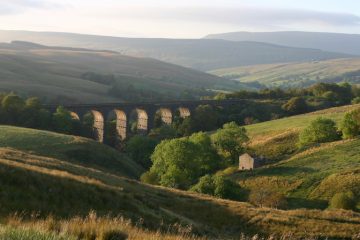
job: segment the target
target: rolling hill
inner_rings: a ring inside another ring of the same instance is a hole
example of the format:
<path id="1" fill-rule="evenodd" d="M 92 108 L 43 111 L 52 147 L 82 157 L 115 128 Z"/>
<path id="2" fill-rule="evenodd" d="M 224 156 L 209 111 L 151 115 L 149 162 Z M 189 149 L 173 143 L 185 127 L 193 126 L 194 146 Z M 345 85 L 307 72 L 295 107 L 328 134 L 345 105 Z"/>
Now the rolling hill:
<path id="1" fill-rule="evenodd" d="M 321 116 L 332 119 L 339 124 L 344 114 L 350 110 L 359 108 L 360 105 L 348 106 L 333 108 L 307 114 L 251 125 L 247 127 L 251 140 L 250 146 L 257 154 L 265 156 L 268 160 L 270 164 L 250 172 L 239 172 L 231 176 L 235 180 L 245 189 L 270 188 L 283 194 L 288 198 L 290 208 L 326 208 L 330 199 L 337 193 L 351 191 L 359 198 L 360 190 L 360 166 L 359 153 L 360 139 L 348 140 L 343 140 L 335 142 L 322 144 L 306 150 L 298 150 L 296 146 L 299 132 L 313 120 Z M 360 208 L 360 201 L 357 206 Z"/>
<path id="2" fill-rule="evenodd" d="M 252 41 L 268 43 L 294 47 L 307 48 L 320 49 L 324 51 L 327 51 L 343 53 L 355 55 L 360 55 L 360 45 L 359 47 L 360 35 L 358 34 L 328 33 L 316 32 L 306 32 L 286 31 L 284 32 L 239 32 L 215 34 L 212 34 L 205 37 L 207 39 L 221 39 L 233 41 Z"/>
<path id="3" fill-rule="evenodd" d="M 110 149 L 90 140 L 41 131 L 5 126 L 1 126 L 0 169 L 1 190 L 0 195 L 0 217 L 2 221 L 16 227 L 22 226 L 14 217 L 6 218 L 14 212 L 32 213 L 37 212 L 35 221 L 40 221 L 38 225 L 54 234 L 60 232 L 64 229 L 76 231 L 78 236 L 82 236 L 109 229 L 114 233 L 114 229 L 120 229 L 131 236 L 140 235 L 144 238 L 144 231 L 148 231 L 146 236 L 152 239 L 162 239 L 158 232 L 153 231 L 162 228 L 169 232 L 168 225 L 176 223 L 185 226 L 191 225 L 190 232 L 202 234 L 204 238 L 239 239 L 241 233 L 252 235 L 256 233 L 261 235 L 293 233 L 292 238 L 325 234 L 330 237 L 350 237 L 355 234 L 360 223 L 360 215 L 356 212 L 308 210 L 293 210 L 287 211 L 264 208 L 256 208 L 246 203 L 215 199 L 208 196 L 142 184 L 133 179 L 129 174 L 132 171 L 128 161 L 118 153 L 116 159 L 108 161 Z M 131 229 L 134 225 L 119 218 L 115 220 L 97 220 L 94 212 L 88 215 L 91 210 L 96 211 L 98 217 L 107 216 L 121 216 L 141 223 L 138 230 Z M 83 159 L 73 158 L 72 154 L 67 158 L 69 150 L 79 153 L 78 148 L 92 152 L 96 156 L 79 154 Z M 120 169 L 114 166 L 118 160 L 124 166 Z M 29 229 L 37 229 L 33 223 L 28 223 Z M 53 215 L 41 222 L 49 214 Z M 191 239 L 178 237 L 173 239 Z M 82 220 L 86 216 L 90 216 Z"/>
<path id="4" fill-rule="evenodd" d="M 205 89 L 235 89 L 238 85 L 213 75 L 147 58 L 138 58 L 126 56 L 110 51 L 98 51 L 83 49 L 77 49 L 61 47 L 49 47 L 27 42 L 14 42 L 10 44 L 4 43 L 0 44 L 0 91 L 15 91 L 21 94 L 44 97 L 49 101 L 60 103 L 67 102 L 111 102 L 127 100 L 117 91 L 122 90 L 122 94 L 131 93 L 127 90 L 130 86 L 139 92 L 144 91 L 149 92 L 156 97 L 156 93 L 162 96 L 173 99 L 179 97 L 183 92 L 193 91 L 196 97 L 205 93 Z M 117 94 L 108 94 L 114 84 L 119 87 L 112 92 Z M 91 74 L 100 76 L 94 78 Z M 86 75 L 90 73 L 90 77 Z"/>
<path id="5" fill-rule="evenodd" d="M 88 35 L 65 33 L 43 32 L 13 31 L 0 31 L 0 42 L 9 42 L 15 40 L 28 41 L 51 46 L 58 46 L 61 42 L 61 46 L 102 50 L 111 50 L 116 51 L 122 54 L 138 57 L 148 57 L 175 64 L 200 70 L 207 71 L 215 69 L 260 64 L 264 64 L 332 59 L 337 58 L 350 57 L 349 54 L 334 53 L 313 49 L 286 47 L 266 43 L 243 41 L 245 42 L 238 42 L 213 39 L 174 39 L 128 38 Z"/>
<path id="6" fill-rule="evenodd" d="M 322 61 L 316 61 L 296 63 L 292 63 L 270 64 L 220 69 L 212 71 L 210 73 L 229 79 L 236 80 L 246 84 L 253 83 L 259 83 L 264 86 L 271 87 L 302 87 L 311 85 L 318 82 L 336 82 L 347 81 L 353 83 L 359 83 L 360 71 L 360 58 L 346 58 L 342 59 L 337 59 Z"/>

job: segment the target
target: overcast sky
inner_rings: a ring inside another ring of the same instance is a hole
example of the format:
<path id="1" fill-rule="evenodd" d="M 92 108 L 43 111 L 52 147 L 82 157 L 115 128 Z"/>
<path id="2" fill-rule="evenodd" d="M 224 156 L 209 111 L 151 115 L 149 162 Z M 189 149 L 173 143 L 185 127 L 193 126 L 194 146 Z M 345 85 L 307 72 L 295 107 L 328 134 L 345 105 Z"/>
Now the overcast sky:
<path id="1" fill-rule="evenodd" d="M 179 0 L 46 0 L 0 0 L 0 29 L 70 32 L 119 36 L 138 37 L 198 38 L 211 33 L 217 33 L 237 31 L 286 31 L 290 30 L 331 32 L 360 33 L 360 0 Z"/>

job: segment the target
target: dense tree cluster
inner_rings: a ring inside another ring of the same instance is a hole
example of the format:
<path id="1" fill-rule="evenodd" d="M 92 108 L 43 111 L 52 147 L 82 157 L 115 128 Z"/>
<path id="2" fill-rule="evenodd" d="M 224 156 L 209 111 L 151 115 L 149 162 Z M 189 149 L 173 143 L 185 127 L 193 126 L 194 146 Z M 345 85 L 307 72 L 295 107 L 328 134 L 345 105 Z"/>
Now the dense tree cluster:
<path id="1" fill-rule="evenodd" d="M 214 177 L 200 179 L 206 175 L 213 174 L 221 168 L 232 165 L 236 156 L 244 151 L 244 147 L 248 140 L 245 129 L 232 122 L 233 123 L 226 124 L 220 129 L 212 135 L 201 132 L 193 134 L 188 137 L 164 140 L 156 147 L 151 157 L 152 165 L 149 171 L 141 177 L 144 182 L 170 187 L 182 189 L 191 189 L 194 191 L 206 193 L 207 189 L 206 184 L 211 185 L 211 194 L 217 196 L 230 198 L 231 193 L 235 195 L 236 188 L 222 178 Z"/>
<path id="2" fill-rule="evenodd" d="M 68 110 L 61 106 L 58 107 L 54 113 L 51 113 L 43 107 L 39 99 L 34 97 L 29 98 L 25 100 L 19 96 L 13 93 L 6 94 L 0 94 L 0 124 L 12 125 L 16 126 L 53 131 L 66 134 L 79 135 L 87 137 L 93 137 L 92 134 L 93 119 L 91 114 L 87 114 L 82 122 L 74 117 Z"/>

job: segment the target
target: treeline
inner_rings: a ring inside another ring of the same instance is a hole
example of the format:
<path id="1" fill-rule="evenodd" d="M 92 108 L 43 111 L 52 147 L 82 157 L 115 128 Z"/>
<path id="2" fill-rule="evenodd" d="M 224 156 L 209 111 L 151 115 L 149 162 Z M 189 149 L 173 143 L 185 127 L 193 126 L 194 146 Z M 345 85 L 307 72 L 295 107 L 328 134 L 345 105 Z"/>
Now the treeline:
<path id="1" fill-rule="evenodd" d="M 360 87 L 357 85 L 351 85 L 347 83 L 336 84 L 334 83 L 318 83 L 314 85 L 306 88 L 280 89 L 281 88 L 270 89 L 265 89 L 257 91 L 245 91 L 247 90 L 231 93 L 219 93 L 213 98 L 218 100 L 225 99 L 250 99 L 257 100 L 257 104 L 253 105 L 256 108 L 247 113 L 248 116 L 241 115 L 243 119 L 250 119 L 250 121 L 244 121 L 243 124 L 253 123 L 258 121 L 262 121 L 274 119 L 281 117 L 289 116 L 323 109 L 353 103 L 360 103 Z M 259 112 L 255 110 L 262 107 L 260 106 L 263 105 L 272 106 L 272 116 L 269 115 L 267 110 Z M 235 122 L 240 123 L 237 119 L 231 119 Z"/>
<path id="2" fill-rule="evenodd" d="M 283 89 L 279 88 L 269 89 L 264 89 L 257 91 L 248 91 L 244 90 L 237 92 L 225 94 L 226 93 L 220 93 L 213 98 L 218 99 L 263 99 L 280 100 L 289 99 L 293 97 L 299 97 L 308 98 L 313 101 L 315 99 L 323 101 L 329 100 L 334 104 L 346 104 L 350 103 L 353 98 L 360 97 L 360 88 L 356 85 L 351 85 L 348 83 L 342 83 L 338 84 L 334 83 L 318 83 L 309 87 L 303 88 L 297 88 Z"/>
<path id="3" fill-rule="evenodd" d="M 91 114 L 86 115 L 82 122 L 74 117 L 71 113 L 60 105 L 53 114 L 43 107 L 41 101 L 35 97 L 24 99 L 13 93 L 0 93 L 0 124 L 8 125 L 53 131 L 66 134 L 79 135 L 87 137 L 92 137 L 92 122 L 93 120 Z"/>

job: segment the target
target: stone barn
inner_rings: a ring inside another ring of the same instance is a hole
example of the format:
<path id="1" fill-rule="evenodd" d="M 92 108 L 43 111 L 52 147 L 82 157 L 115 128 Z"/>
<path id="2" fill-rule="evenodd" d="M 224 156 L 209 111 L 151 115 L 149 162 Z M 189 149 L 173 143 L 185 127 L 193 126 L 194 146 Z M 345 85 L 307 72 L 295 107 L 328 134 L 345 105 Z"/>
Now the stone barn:
<path id="1" fill-rule="evenodd" d="M 251 170 L 259 167 L 263 165 L 264 159 L 259 157 L 251 156 L 250 154 L 246 153 L 244 154 L 242 154 L 239 158 L 239 170 Z"/>

